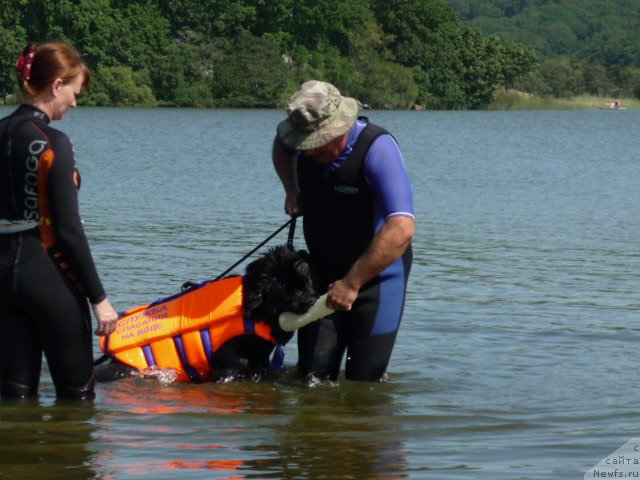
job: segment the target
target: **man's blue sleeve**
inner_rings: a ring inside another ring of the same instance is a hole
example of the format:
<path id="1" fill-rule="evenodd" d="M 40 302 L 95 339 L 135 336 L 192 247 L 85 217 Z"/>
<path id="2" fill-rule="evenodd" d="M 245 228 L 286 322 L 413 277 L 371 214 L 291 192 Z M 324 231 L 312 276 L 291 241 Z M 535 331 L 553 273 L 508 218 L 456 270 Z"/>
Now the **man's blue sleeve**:
<path id="1" fill-rule="evenodd" d="M 393 216 L 405 216 L 414 218 L 414 208 L 412 187 L 404 164 L 404 160 L 397 144 L 391 135 L 382 135 L 376 139 L 370 148 L 365 159 L 365 176 L 374 194 L 380 212 L 385 220 Z"/>

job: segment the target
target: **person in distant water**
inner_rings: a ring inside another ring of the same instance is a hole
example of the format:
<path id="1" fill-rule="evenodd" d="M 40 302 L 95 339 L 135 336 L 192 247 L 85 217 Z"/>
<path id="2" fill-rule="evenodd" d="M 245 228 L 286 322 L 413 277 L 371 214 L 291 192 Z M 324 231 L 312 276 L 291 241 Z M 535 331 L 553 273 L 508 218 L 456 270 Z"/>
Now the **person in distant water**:
<path id="1" fill-rule="evenodd" d="M 107 335 L 115 330 L 118 316 L 107 297 L 97 273 L 83 228 L 78 207 L 78 190 L 80 182 L 71 142 L 66 135 L 50 126 L 50 121 L 62 119 L 69 108 L 76 108 L 76 96 L 86 88 L 91 76 L 75 49 L 63 43 L 52 42 L 40 44 L 28 43 L 15 68 L 24 101 L 17 110 L 0 121 L 0 397 L 5 398 L 25 398 L 37 395 L 44 351 L 58 398 L 86 399 L 94 397 L 93 354 L 89 300 L 97 321 L 96 335 Z"/>
<path id="2" fill-rule="evenodd" d="M 377 381 L 384 379 L 401 320 L 412 257 L 411 243 L 415 230 L 412 188 L 399 147 L 394 138 L 382 128 L 370 123 L 366 117 L 358 117 L 359 103 L 355 99 L 342 96 L 337 88 L 329 83 L 313 80 L 304 83 L 290 99 L 286 119 L 278 125 L 272 151 L 274 167 L 285 189 L 285 212 L 292 216 L 303 214 L 303 230 L 308 250 L 319 267 L 328 289 L 327 305 L 337 312 L 298 331 L 299 372 L 303 377 L 334 380 L 338 378 L 343 356 L 346 352 L 345 377 L 350 380 Z"/>

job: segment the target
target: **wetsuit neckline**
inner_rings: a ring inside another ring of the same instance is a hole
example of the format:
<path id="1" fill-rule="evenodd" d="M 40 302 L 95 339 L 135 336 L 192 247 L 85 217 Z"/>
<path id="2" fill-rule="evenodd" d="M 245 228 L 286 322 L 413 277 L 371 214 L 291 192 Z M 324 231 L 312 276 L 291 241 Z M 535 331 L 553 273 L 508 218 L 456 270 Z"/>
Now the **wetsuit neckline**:
<path id="1" fill-rule="evenodd" d="M 332 162 L 324 166 L 325 171 L 332 172 L 343 166 L 351 154 L 361 132 L 365 128 L 369 121 L 363 117 L 359 117 L 349 132 L 346 144 L 344 148 L 337 158 Z"/>
<path id="2" fill-rule="evenodd" d="M 46 113 L 37 107 L 33 105 L 27 104 L 21 104 L 19 110 L 23 111 L 27 111 L 31 113 L 34 117 L 39 119 L 49 124 L 51 120 Z"/>

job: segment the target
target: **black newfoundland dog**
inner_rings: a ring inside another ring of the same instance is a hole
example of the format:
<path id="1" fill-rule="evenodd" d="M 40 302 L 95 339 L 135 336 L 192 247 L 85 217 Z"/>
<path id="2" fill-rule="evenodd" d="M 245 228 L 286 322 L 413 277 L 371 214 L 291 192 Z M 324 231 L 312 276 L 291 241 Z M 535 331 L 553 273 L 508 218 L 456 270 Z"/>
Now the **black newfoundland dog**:
<path id="1" fill-rule="evenodd" d="M 297 318 L 291 314 L 305 314 L 319 300 L 321 289 L 316 281 L 316 276 L 308 253 L 302 250 L 296 251 L 284 244 L 270 249 L 248 265 L 242 278 L 243 314 L 245 318 L 261 319 L 271 327 L 272 335 L 281 346 L 287 343 L 293 335 L 292 330 L 301 326 L 300 322 L 293 322 L 283 328 L 280 321 L 281 314 L 288 311 L 291 318 Z M 244 334 L 231 339 L 219 347 L 209 358 L 212 381 L 225 381 L 250 378 L 255 380 L 264 377 L 269 370 L 271 355 L 276 345 L 254 334 Z M 131 375 L 138 370 L 120 362 L 112 357 L 109 362 L 98 365 L 95 370 L 96 380 L 100 382 L 114 381 Z"/>

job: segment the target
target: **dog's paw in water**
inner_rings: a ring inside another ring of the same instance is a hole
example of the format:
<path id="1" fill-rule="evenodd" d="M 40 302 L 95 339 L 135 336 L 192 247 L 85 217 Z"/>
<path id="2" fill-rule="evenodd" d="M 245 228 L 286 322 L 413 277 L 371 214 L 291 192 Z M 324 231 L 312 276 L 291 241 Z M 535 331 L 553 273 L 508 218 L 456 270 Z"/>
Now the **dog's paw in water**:
<path id="1" fill-rule="evenodd" d="M 135 368 L 117 361 L 110 360 L 106 363 L 101 364 L 95 367 L 94 370 L 95 380 L 102 383 L 106 382 L 110 382 L 123 379 L 132 376 L 139 371 Z"/>

